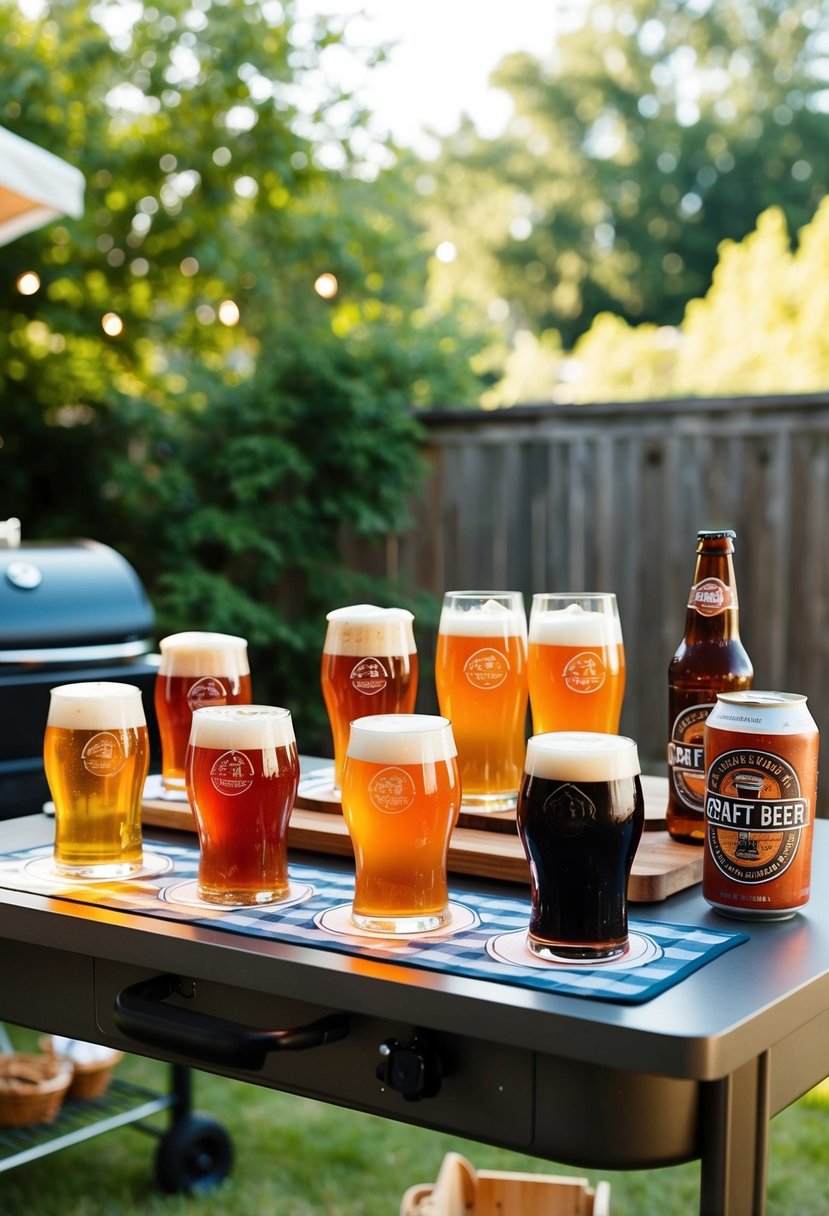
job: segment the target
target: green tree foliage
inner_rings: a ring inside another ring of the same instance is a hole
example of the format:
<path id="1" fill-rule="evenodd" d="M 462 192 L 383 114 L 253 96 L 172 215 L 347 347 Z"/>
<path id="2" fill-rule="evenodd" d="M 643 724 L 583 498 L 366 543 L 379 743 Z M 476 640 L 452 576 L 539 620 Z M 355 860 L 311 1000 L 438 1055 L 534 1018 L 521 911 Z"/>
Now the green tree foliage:
<path id="1" fill-rule="evenodd" d="M 455 241 L 458 260 L 440 271 L 447 285 L 489 302 L 495 297 L 508 304 L 510 325 L 541 335 L 554 328 L 568 349 L 599 313 L 611 312 L 632 323 L 676 324 L 688 300 L 706 293 L 722 239 L 741 240 L 770 205 L 780 206 L 792 231 L 811 220 L 829 181 L 829 94 L 826 71 L 829 0 L 573 0 L 552 56 L 512 55 L 501 64 L 494 79 L 514 100 L 515 114 L 504 138 L 482 139 L 468 122 L 444 142 L 438 158 L 418 171 L 425 190 L 422 205 L 437 239 Z"/>
<path id="2" fill-rule="evenodd" d="M 574 353 L 579 372 L 574 394 L 576 400 L 641 400 L 664 397 L 816 392 L 829 387 L 829 202 L 825 200 L 812 221 L 799 232 L 795 251 L 782 208 L 771 208 L 760 216 L 756 229 L 741 242 L 724 241 L 711 287 L 705 297 L 690 302 L 680 327 L 630 326 L 624 320 L 606 313 L 595 320 L 589 332 L 576 345 Z"/>
<path id="3" fill-rule="evenodd" d="M 288 3 L 180 0 L 133 11 L 134 25 L 113 28 L 121 7 L 55 0 L 33 21 L 7 0 L 0 4 L 0 124 L 76 163 L 87 179 L 86 216 L 26 236 L 0 250 L 0 515 L 20 515 L 27 537 L 89 535 L 112 544 L 132 560 L 152 594 L 162 633 L 182 628 L 212 628 L 248 635 L 253 653 L 255 696 L 293 707 L 300 731 L 313 732 L 322 721 L 317 672 L 326 610 L 353 597 L 404 598 L 406 589 L 361 585 L 340 560 L 341 536 L 378 537 L 400 524 L 417 472 L 419 426 L 410 405 L 475 399 L 479 386 L 470 369 L 471 342 L 426 302 L 427 261 L 419 231 L 406 217 L 399 181 L 388 173 L 369 180 L 354 151 L 364 116 L 321 88 L 320 57 L 339 37 L 323 25 L 303 40 Z M 40 275 L 40 291 L 24 297 L 15 284 L 26 270 Z M 335 275 L 338 291 L 328 299 L 313 289 L 319 275 Z M 108 337 L 101 325 L 108 313 L 119 319 L 123 331 Z"/>

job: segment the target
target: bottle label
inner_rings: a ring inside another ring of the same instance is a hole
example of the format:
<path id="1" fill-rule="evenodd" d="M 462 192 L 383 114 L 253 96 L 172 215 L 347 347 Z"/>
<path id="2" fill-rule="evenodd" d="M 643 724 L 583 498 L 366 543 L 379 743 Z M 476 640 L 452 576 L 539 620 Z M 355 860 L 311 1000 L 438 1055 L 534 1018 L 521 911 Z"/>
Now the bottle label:
<path id="1" fill-rule="evenodd" d="M 728 609 L 737 607 L 737 596 L 733 588 L 716 578 L 707 578 L 695 584 L 691 587 L 687 606 L 694 609 L 703 616 L 708 617 L 719 615 Z"/>
<path id="2" fill-rule="evenodd" d="M 708 716 L 714 707 L 713 702 L 688 706 L 678 714 L 673 724 L 668 749 L 668 773 L 671 790 L 678 801 L 686 808 L 702 814 L 704 806 L 705 780 L 704 749 L 704 727 Z"/>

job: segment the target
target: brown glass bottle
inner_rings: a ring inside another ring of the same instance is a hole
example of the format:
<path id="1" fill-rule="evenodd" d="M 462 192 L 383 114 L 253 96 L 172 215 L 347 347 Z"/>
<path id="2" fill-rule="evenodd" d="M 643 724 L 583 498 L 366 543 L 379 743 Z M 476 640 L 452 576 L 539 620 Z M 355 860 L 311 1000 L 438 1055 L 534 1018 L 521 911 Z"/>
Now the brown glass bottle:
<path id="1" fill-rule="evenodd" d="M 740 639 L 738 599 L 733 565 L 734 531 L 702 531 L 698 533 L 696 568 L 688 601 L 684 636 L 669 666 L 669 733 L 668 756 L 669 797 L 666 823 L 672 838 L 702 845 L 704 837 L 704 784 L 703 738 L 705 721 L 720 692 L 738 692 L 752 687 L 753 665 Z"/>

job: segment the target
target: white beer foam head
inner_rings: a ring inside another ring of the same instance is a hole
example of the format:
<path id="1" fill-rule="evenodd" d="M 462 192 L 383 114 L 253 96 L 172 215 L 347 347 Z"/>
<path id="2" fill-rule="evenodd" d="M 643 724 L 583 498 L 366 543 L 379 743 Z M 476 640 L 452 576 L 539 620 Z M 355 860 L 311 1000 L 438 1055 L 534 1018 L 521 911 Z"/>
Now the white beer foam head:
<path id="1" fill-rule="evenodd" d="M 622 643 L 621 626 L 617 615 L 586 610 L 577 604 L 573 604 L 559 610 L 536 610 L 531 614 L 529 640 L 535 644 L 584 647 L 589 646 L 618 645 Z"/>
<path id="2" fill-rule="evenodd" d="M 190 742 L 193 746 L 214 750 L 241 750 L 256 751 L 279 747 L 287 747 L 296 741 L 290 712 L 286 708 L 257 705 L 238 705 L 199 708 L 193 712 Z"/>
<path id="3" fill-rule="evenodd" d="M 52 689 L 47 725 L 66 729 L 89 730 L 132 729 L 146 725 L 141 690 L 136 686 L 115 682 L 92 681 L 59 686 Z"/>
<path id="4" fill-rule="evenodd" d="M 328 627 L 324 647 L 326 653 L 362 657 L 370 656 L 383 657 L 416 653 L 412 623 L 415 617 L 408 610 L 400 608 L 383 608 L 375 605 L 361 604 L 336 609 L 327 614 Z"/>
<path id="5" fill-rule="evenodd" d="M 347 755 L 353 758 L 379 764 L 400 765 L 428 763 L 446 760 L 458 755 L 450 721 L 438 715 L 408 714 L 385 714 L 359 718 L 352 722 Z"/>
<path id="6" fill-rule="evenodd" d="M 196 677 L 213 675 L 234 678 L 249 674 L 249 664 L 246 639 L 232 635 L 208 632 L 191 631 L 170 635 L 159 642 L 161 654 L 160 675 Z"/>
<path id="7" fill-rule="evenodd" d="M 528 775 L 549 780 L 581 782 L 605 782 L 637 776 L 640 771 L 637 743 L 629 737 L 589 732 L 551 732 L 534 736 L 528 739 L 525 770 Z"/>
<path id="8" fill-rule="evenodd" d="M 516 636 L 526 638 L 527 634 L 526 615 L 522 607 L 510 607 L 493 598 L 470 600 L 470 607 L 460 607 L 462 593 L 448 593 L 459 597 L 456 603 L 444 604 L 440 615 L 439 633 L 449 636 L 493 637 L 504 638 Z M 492 593 L 493 597 L 500 593 Z"/>

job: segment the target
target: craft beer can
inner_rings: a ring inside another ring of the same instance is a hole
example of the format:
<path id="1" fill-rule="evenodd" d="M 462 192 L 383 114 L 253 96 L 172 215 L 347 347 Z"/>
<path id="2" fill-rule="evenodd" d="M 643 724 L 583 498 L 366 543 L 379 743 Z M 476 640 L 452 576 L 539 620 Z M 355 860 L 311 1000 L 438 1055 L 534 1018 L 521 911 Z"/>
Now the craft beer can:
<path id="1" fill-rule="evenodd" d="M 809 900 L 813 825 L 817 792 L 819 733 L 803 695 L 775 692 L 745 691 L 720 694 L 707 720 L 704 739 L 706 832 L 704 845 L 703 896 L 714 908 L 728 915 L 747 919 L 776 920 L 790 917 Z"/>

